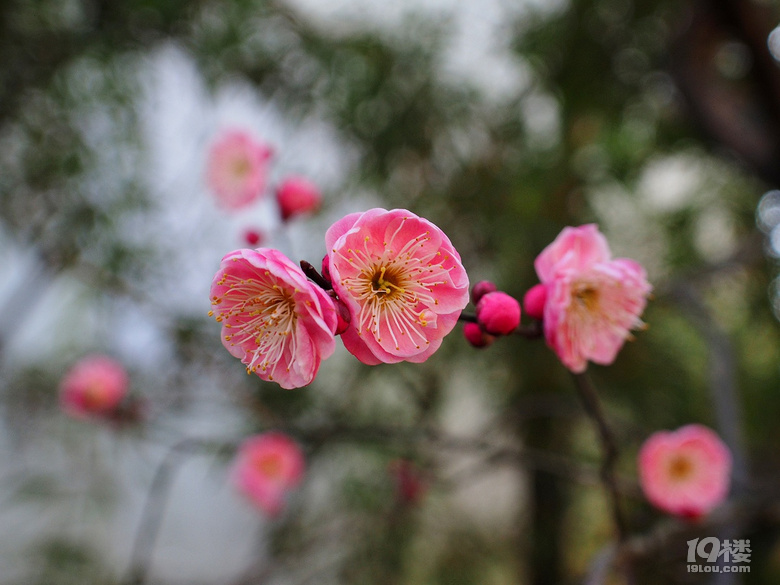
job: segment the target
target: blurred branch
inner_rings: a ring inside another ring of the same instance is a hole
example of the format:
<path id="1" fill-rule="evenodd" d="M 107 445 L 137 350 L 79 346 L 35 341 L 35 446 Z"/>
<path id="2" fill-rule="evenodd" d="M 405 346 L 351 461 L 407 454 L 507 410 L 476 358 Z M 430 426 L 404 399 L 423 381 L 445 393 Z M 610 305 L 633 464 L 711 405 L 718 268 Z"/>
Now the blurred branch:
<path id="1" fill-rule="evenodd" d="M 519 335 L 528 339 L 536 339 L 541 337 L 543 333 L 542 325 L 540 321 L 534 320 L 531 324 L 518 326 L 511 334 Z M 474 323 L 478 323 L 476 315 L 471 313 L 461 313 L 458 321 Z"/>
<path id="2" fill-rule="evenodd" d="M 679 281 L 669 295 L 683 308 L 683 312 L 700 332 L 709 350 L 709 386 L 713 401 L 718 430 L 731 451 L 733 460 L 734 475 L 737 486 L 744 486 L 748 480 L 748 468 L 744 445 L 741 409 L 737 395 L 736 366 L 734 352 L 730 339 L 717 324 L 703 300 L 699 291 L 691 284 Z"/>
<path id="3" fill-rule="evenodd" d="M 780 524 L 780 499 L 778 499 L 778 486 L 774 485 L 761 496 L 732 501 L 720 507 L 705 518 L 693 522 L 671 519 L 659 524 L 646 534 L 633 536 L 617 548 L 616 559 L 627 559 L 633 562 L 655 558 L 664 550 L 670 550 L 672 546 L 680 543 L 682 547 L 688 538 L 704 534 L 714 534 L 722 528 L 737 524 L 744 526 L 761 522 L 776 526 Z"/>
<path id="4" fill-rule="evenodd" d="M 601 478 L 609 499 L 613 519 L 616 531 L 618 543 L 624 542 L 628 535 L 627 523 L 621 506 L 620 495 L 614 469 L 619 453 L 614 435 L 605 418 L 598 395 L 592 383 L 585 373 L 575 373 L 573 376 L 577 390 L 586 412 L 593 422 L 598 433 L 603 453 L 603 459 L 601 469 Z M 627 583 L 633 583 L 633 577 L 630 565 L 626 562 L 623 567 Z"/>
<path id="5" fill-rule="evenodd" d="M 142 585 L 147 582 L 152 557 L 156 544 L 162 522 L 172 483 L 180 467 L 191 455 L 213 447 L 214 443 L 206 440 L 193 438 L 187 438 L 170 447 L 168 452 L 159 465 L 155 473 L 147 495 L 131 553 L 128 575 L 122 582 L 123 585 Z M 224 448 L 224 444 L 217 444 L 218 449 Z"/>

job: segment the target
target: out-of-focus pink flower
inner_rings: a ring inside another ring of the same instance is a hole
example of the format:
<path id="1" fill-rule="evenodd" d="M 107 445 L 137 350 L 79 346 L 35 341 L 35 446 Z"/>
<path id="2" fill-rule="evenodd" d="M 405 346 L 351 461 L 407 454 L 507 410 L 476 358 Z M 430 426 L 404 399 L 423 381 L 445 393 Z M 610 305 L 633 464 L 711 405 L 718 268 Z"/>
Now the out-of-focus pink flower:
<path id="1" fill-rule="evenodd" d="M 395 481 L 396 493 L 399 502 L 408 505 L 414 505 L 420 502 L 427 491 L 428 487 L 427 483 L 424 479 L 421 470 L 413 463 L 407 459 L 398 459 L 393 461 L 389 464 L 388 468 Z"/>
<path id="2" fill-rule="evenodd" d="M 286 435 L 278 432 L 270 432 L 248 438 L 240 446 L 235 461 L 232 475 L 235 486 L 266 514 L 273 517 L 279 514 L 284 508 L 288 493 L 298 485 L 302 479 L 305 469 L 305 461 L 301 450 L 297 443 Z"/>
<path id="3" fill-rule="evenodd" d="M 476 306 L 484 295 L 488 293 L 498 291 L 496 286 L 493 282 L 482 280 L 484 281 L 479 281 L 472 287 L 471 292 L 471 302 Z"/>
<path id="4" fill-rule="evenodd" d="M 538 320 L 542 320 L 544 315 L 544 310 L 547 294 L 547 287 L 543 284 L 537 284 L 529 289 L 524 296 L 523 303 L 523 307 L 527 315 Z"/>
<path id="5" fill-rule="evenodd" d="M 465 323 L 463 330 L 464 336 L 469 343 L 474 347 L 480 348 L 489 346 L 495 340 L 494 336 L 487 333 L 476 323 Z"/>
<path id="6" fill-rule="evenodd" d="M 227 209 L 239 209 L 250 204 L 261 196 L 266 185 L 268 170 L 268 161 L 272 153 L 269 147 L 257 141 L 246 131 L 234 129 L 226 131 L 215 141 L 210 150 L 207 165 L 207 181 L 219 205 Z"/>
<path id="7" fill-rule="evenodd" d="M 246 228 L 243 233 L 243 238 L 247 245 L 252 246 L 257 246 L 261 244 L 265 239 L 265 234 L 260 230 L 256 228 Z"/>
<path id="8" fill-rule="evenodd" d="M 349 215 L 334 224 L 325 234 L 329 257 L 329 271 L 334 289 L 351 313 L 351 325 L 341 336 L 346 348 L 362 362 L 371 365 L 404 361 L 423 362 L 438 349 L 444 336 L 453 329 L 462 310 L 468 302 L 468 278 L 457 252 L 445 234 L 431 222 L 403 209 L 390 210 L 376 209 Z"/>
<path id="9" fill-rule="evenodd" d="M 504 292 L 498 291 L 484 294 L 479 301 L 476 307 L 477 320 L 487 334 L 494 335 L 507 335 L 519 326 L 521 318 L 521 309 L 518 301 Z"/>
<path id="10" fill-rule="evenodd" d="M 335 348 L 334 332 L 337 324 L 337 314 L 332 300 L 323 290 L 308 281 L 302 270 L 277 250 L 261 248 L 256 250 L 240 249 L 225 255 L 211 285 L 212 314 L 222 325 L 222 343 L 233 356 L 240 358 L 247 367 L 247 371 L 256 373 L 261 379 L 276 382 L 286 389 L 304 386 L 313 381 L 322 360 L 330 356 Z"/>
<path id="11" fill-rule="evenodd" d="M 84 358 L 74 365 L 63 378 L 60 385 L 60 404 L 66 413 L 77 418 L 99 417 L 110 418 L 115 412 L 126 395 L 128 387 L 128 376 L 122 365 L 113 359 L 103 355 L 95 354 Z"/>
<path id="12" fill-rule="evenodd" d="M 637 262 L 627 259 L 613 259 L 605 238 L 593 223 L 578 227 L 568 227 L 536 258 L 535 267 L 540 280 L 546 287 L 547 297 L 544 306 L 544 330 L 547 343 L 554 350 L 566 367 L 575 372 L 585 371 L 588 360 L 601 364 L 609 364 L 613 362 L 626 339 L 630 339 L 630 330 L 643 327 L 641 316 L 652 288 L 647 281 L 645 271 Z"/>
<path id="13" fill-rule="evenodd" d="M 649 437 L 640 450 L 638 461 L 641 486 L 648 500 L 658 508 L 672 514 L 692 518 L 697 518 L 706 514 L 725 499 L 729 489 L 732 460 L 728 448 L 712 430 L 701 425 L 691 424 L 672 432 L 658 432 Z"/>
<path id="14" fill-rule="evenodd" d="M 314 183 L 304 177 L 296 176 L 291 176 L 283 181 L 276 191 L 276 196 L 283 222 L 287 221 L 295 216 L 313 212 L 319 208 L 322 198 L 320 190 Z"/>

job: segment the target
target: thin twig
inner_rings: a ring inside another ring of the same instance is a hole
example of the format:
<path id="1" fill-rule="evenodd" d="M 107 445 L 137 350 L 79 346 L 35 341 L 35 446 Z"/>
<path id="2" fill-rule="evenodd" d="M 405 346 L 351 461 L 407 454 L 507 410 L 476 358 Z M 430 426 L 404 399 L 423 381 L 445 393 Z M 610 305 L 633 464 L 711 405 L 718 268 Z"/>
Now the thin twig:
<path id="1" fill-rule="evenodd" d="M 628 539 L 628 531 L 626 519 L 621 505 L 620 492 L 615 472 L 615 466 L 619 453 L 615 437 L 604 415 L 598 395 L 591 381 L 585 373 L 575 373 L 573 376 L 577 390 L 586 412 L 595 424 L 599 437 L 603 453 L 603 459 L 601 469 L 601 480 L 607 492 L 619 546 Z M 629 563 L 624 561 L 623 568 L 627 584 L 633 583 L 633 575 Z"/>
<path id="2" fill-rule="evenodd" d="M 520 325 L 509 334 L 519 335 L 528 339 L 536 339 L 541 337 L 543 333 L 542 322 L 535 320 L 533 322 L 527 325 Z M 461 313 L 459 317 L 459 321 L 473 323 L 478 323 L 478 320 L 475 314 L 471 313 Z"/>
<path id="3" fill-rule="evenodd" d="M 186 438 L 172 446 L 157 468 L 150 486 L 132 549 L 127 577 L 121 582 L 127 585 L 143 585 L 147 580 L 153 554 L 173 480 L 179 467 L 186 459 L 190 455 L 208 446 L 205 441 L 193 438 Z"/>

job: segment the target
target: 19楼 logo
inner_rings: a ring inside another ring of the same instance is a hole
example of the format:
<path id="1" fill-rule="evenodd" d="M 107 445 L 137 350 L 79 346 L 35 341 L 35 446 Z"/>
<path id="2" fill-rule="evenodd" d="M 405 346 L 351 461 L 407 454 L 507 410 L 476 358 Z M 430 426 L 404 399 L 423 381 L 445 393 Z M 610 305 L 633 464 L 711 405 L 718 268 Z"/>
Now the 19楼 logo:
<path id="1" fill-rule="evenodd" d="M 726 572 L 750 572 L 750 566 L 741 563 L 750 563 L 751 550 L 749 539 L 739 540 L 731 540 L 725 539 L 721 542 L 717 537 L 707 537 L 701 539 L 697 538 L 686 542 L 688 546 L 687 560 L 688 564 L 688 572 L 711 572 L 715 573 Z M 705 560 L 707 564 L 694 564 L 700 559 Z M 721 563 L 716 564 L 720 558 Z"/>

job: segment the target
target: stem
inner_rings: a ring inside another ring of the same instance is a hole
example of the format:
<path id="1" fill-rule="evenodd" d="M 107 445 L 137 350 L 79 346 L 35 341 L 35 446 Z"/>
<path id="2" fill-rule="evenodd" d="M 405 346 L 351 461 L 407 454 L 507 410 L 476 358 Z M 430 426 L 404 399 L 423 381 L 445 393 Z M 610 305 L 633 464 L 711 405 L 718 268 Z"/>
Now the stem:
<path id="1" fill-rule="evenodd" d="M 332 290 L 332 284 L 327 280 L 316 270 L 312 264 L 302 259 L 300 263 L 301 268 L 305 275 L 316 284 L 326 291 Z"/>
<path id="2" fill-rule="evenodd" d="M 183 461 L 196 450 L 202 446 L 202 442 L 196 439 L 188 438 L 173 445 L 158 466 L 149 489 L 130 557 L 130 563 L 127 578 L 122 582 L 126 585 L 142 585 L 146 583 L 150 566 L 150 562 L 156 543 L 163 517 L 165 507 L 169 497 L 171 484 L 176 472 Z"/>
<path id="3" fill-rule="evenodd" d="M 528 339 L 535 339 L 540 338 L 543 334 L 542 322 L 535 320 L 530 325 L 520 325 L 509 334 L 514 334 L 519 335 Z M 463 322 L 478 323 L 476 315 L 471 313 L 461 313 L 458 320 Z"/>
<path id="4" fill-rule="evenodd" d="M 602 483 L 607 491 L 613 520 L 619 545 L 624 543 L 628 537 L 627 524 L 620 500 L 620 492 L 615 472 L 615 466 L 619 453 L 615 437 L 606 419 L 597 393 L 591 381 L 585 373 L 574 373 L 573 377 L 577 391 L 586 412 L 594 423 L 598 433 L 603 453 L 603 460 L 600 472 Z M 623 567 L 627 584 L 633 583 L 633 574 L 627 562 Z"/>

